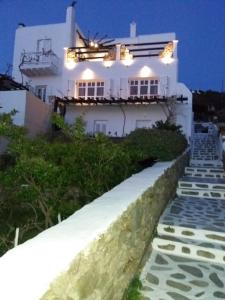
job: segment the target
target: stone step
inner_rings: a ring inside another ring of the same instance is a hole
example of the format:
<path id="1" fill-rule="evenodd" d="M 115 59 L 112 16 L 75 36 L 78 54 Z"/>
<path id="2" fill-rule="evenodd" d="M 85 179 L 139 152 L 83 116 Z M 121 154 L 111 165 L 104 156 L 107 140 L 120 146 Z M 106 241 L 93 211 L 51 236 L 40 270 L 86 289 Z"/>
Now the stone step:
<path id="1" fill-rule="evenodd" d="M 188 243 L 179 242 L 167 239 L 158 238 L 154 238 L 152 245 L 152 248 L 157 251 L 163 253 L 182 257 L 186 257 L 192 259 L 201 260 L 211 262 L 218 264 L 221 264 L 225 266 L 225 252 L 224 250 L 213 247 L 205 247 L 199 246 L 194 243 L 191 243 L 191 241 Z"/>
<path id="2" fill-rule="evenodd" d="M 190 166 L 193 167 L 210 167 L 208 168 L 214 167 L 218 168 L 219 166 L 219 168 L 223 167 L 223 165 L 222 161 L 218 160 L 208 160 L 210 161 L 202 160 L 197 160 L 191 159 L 190 162 Z"/>
<path id="3" fill-rule="evenodd" d="M 202 199 L 187 197 L 183 197 L 181 198 L 176 198 L 169 204 L 160 218 L 157 228 L 157 232 L 159 236 L 164 236 L 182 239 L 188 239 L 210 243 L 217 243 L 225 246 L 225 200 L 206 199 Z"/>
<path id="4" fill-rule="evenodd" d="M 172 236 L 161 236 L 157 238 L 161 238 L 160 239 L 168 240 L 176 242 L 185 244 L 189 244 L 201 247 L 212 249 L 212 250 L 215 249 L 222 251 L 224 254 L 225 256 L 225 245 L 218 243 L 210 242 L 208 241 L 194 240 L 188 237 L 187 238 L 183 238 Z"/>
<path id="5" fill-rule="evenodd" d="M 220 173 L 214 174 L 216 173 L 210 173 L 212 174 L 201 172 L 185 172 L 185 176 L 195 177 L 200 178 L 206 178 L 210 179 L 208 178 L 216 179 L 220 178 L 221 179 L 225 178 L 225 174 Z"/>
<path id="6" fill-rule="evenodd" d="M 197 300 L 202 299 L 202 300 L 225 299 L 225 268 L 224 264 L 219 265 L 213 262 L 206 261 L 188 258 L 183 256 L 173 255 L 153 250 L 150 258 L 143 270 L 140 277 L 143 287 L 141 292 L 145 300 Z"/>
<path id="7" fill-rule="evenodd" d="M 185 170 L 185 172 L 203 173 L 212 174 L 212 173 L 217 174 L 225 174 L 224 169 L 222 168 L 209 168 L 193 167 L 186 167 Z"/>
<path id="8" fill-rule="evenodd" d="M 192 197 L 197 198 L 195 197 L 206 199 L 221 199 L 225 200 L 225 191 L 219 190 L 213 190 L 195 189 L 181 188 L 177 188 L 176 192 L 177 196 Z"/>
<path id="9" fill-rule="evenodd" d="M 180 189 L 205 190 L 221 191 L 225 192 L 225 180 L 223 179 L 204 178 L 188 177 L 185 176 L 178 181 L 178 188 Z"/>

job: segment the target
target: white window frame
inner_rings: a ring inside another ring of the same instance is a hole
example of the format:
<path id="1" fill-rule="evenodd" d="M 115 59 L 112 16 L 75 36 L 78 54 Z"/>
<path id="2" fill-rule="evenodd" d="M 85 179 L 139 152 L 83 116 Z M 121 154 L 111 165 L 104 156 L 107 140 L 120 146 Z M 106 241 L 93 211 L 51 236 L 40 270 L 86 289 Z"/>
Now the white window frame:
<path id="1" fill-rule="evenodd" d="M 145 120 L 147 119 L 142 120 L 141 119 L 137 120 L 136 121 L 136 128 L 151 128 L 152 126 L 152 121 L 149 119 Z M 144 126 L 138 126 L 138 124 L 142 123 L 140 122 L 147 123 L 147 121 L 150 125 L 151 126 L 146 126 L 148 127 Z"/>
<path id="2" fill-rule="evenodd" d="M 103 100 L 105 97 L 105 82 L 102 80 L 90 80 L 86 81 L 82 80 L 83 81 L 77 81 L 77 98 L 84 98 L 85 100 L 92 99 L 97 100 L 95 99 Z M 80 92 L 79 91 L 81 89 L 84 91 L 84 95 L 80 96 Z M 89 94 L 90 90 L 93 90 L 93 95 L 91 95 Z M 100 96 L 99 94 L 100 90 L 101 92 L 102 90 L 104 91 L 100 93 Z"/>
<path id="3" fill-rule="evenodd" d="M 47 98 L 47 85 L 39 85 L 35 87 L 35 95 L 40 98 L 43 102 L 46 102 Z"/>
<path id="4" fill-rule="evenodd" d="M 138 98 L 146 99 L 156 97 L 159 95 L 159 79 L 157 78 L 131 78 L 128 80 L 129 90 L 129 97 L 133 99 Z M 132 87 L 136 87 L 137 89 L 137 94 L 133 94 L 131 93 L 131 89 Z M 141 91 L 142 87 L 148 88 L 147 89 L 147 93 L 142 93 Z M 152 93 L 152 89 L 156 88 L 156 93 Z"/>
<path id="5" fill-rule="evenodd" d="M 107 133 L 107 127 L 108 121 L 106 120 L 94 120 L 94 125 L 93 132 L 96 133 L 102 133 L 106 135 Z M 99 125 L 99 129 L 97 128 Z"/>
<path id="6" fill-rule="evenodd" d="M 37 52 L 41 52 L 41 53 L 45 54 L 51 51 L 52 49 L 52 39 L 48 38 L 44 39 L 38 39 L 37 42 Z M 41 46 L 42 44 L 42 48 Z"/>

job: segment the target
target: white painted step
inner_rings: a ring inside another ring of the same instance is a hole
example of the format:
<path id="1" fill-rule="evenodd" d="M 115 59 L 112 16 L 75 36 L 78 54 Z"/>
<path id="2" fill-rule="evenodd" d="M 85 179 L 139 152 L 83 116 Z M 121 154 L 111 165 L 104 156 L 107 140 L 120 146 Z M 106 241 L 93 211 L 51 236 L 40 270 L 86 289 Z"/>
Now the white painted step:
<path id="1" fill-rule="evenodd" d="M 225 178 L 225 173 L 223 169 L 224 168 L 206 168 L 190 167 L 186 167 L 185 170 L 185 176 L 191 177 L 208 178 L 212 178 L 216 179 L 217 178 L 221 178 L 221 179 Z"/>
<path id="2" fill-rule="evenodd" d="M 219 167 L 223 167 L 223 165 L 222 161 L 218 160 L 212 160 L 206 161 L 208 160 L 197 160 L 191 159 L 190 162 L 190 166 L 193 167 L 217 167 L 215 168 Z"/>
<path id="3" fill-rule="evenodd" d="M 178 182 L 178 188 L 181 189 L 196 189 L 205 190 L 224 191 L 225 193 L 225 180 L 223 179 L 202 178 L 190 177 L 182 177 Z"/>
<path id="4" fill-rule="evenodd" d="M 208 247 L 202 247 L 195 244 L 190 243 L 184 243 L 171 240 L 167 239 L 158 238 L 154 238 L 152 245 L 152 248 L 157 251 L 160 252 L 167 254 L 172 255 L 189 258 L 190 259 L 202 260 L 203 261 L 212 262 L 216 264 L 221 264 L 225 266 L 225 251 L 220 249 Z"/>
<path id="5" fill-rule="evenodd" d="M 225 200 L 225 191 L 219 190 L 213 190 L 195 189 L 181 188 L 177 188 L 176 192 L 177 196 L 190 197 L 205 199 L 220 199 Z"/>
<path id="6" fill-rule="evenodd" d="M 157 232 L 159 236 L 164 236 L 182 239 L 188 239 L 210 243 L 217 243 L 225 246 L 225 201 L 223 200 L 191 198 L 192 197 L 184 197 L 182 198 L 176 198 L 169 204 L 160 218 L 157 228 Z"/>
<path id="7" fill-rule="evenodd" d="M 219 265 L 211 262 L 193 259 L 164 253 L 153 250 L 150 258 L 143 270 L 140 277 L 143 285 L 142 294 L 145 300 L 208 300 L 225 299 L 225 268 L 224 264 Z"/>

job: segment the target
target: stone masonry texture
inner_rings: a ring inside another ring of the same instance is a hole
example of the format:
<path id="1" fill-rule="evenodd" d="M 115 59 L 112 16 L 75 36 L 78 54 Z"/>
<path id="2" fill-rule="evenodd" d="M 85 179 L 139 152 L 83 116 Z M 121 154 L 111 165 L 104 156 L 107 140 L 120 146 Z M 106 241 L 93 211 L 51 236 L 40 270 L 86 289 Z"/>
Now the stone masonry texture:
<path id="1" fill-rule="evenodd" d="M 168 202 L 174 197 L 178 179 L 183 174 L 184 168 L 188 162 L 188 152 L 179 157 L 173 165 L 157 180 L 153 186 L 148 189 L 132 204 L 128 208 L 108 229 L 105 233 L 100 236 L 74 258 L 67 272 L 60 274 L 51 285 L 49 289 L 40 300 L 121 300 L 124 292 L 133 276 L 137 271 L 140 265 L 144 263 L 143 258 L 152 238 L 157 221 Z"/>

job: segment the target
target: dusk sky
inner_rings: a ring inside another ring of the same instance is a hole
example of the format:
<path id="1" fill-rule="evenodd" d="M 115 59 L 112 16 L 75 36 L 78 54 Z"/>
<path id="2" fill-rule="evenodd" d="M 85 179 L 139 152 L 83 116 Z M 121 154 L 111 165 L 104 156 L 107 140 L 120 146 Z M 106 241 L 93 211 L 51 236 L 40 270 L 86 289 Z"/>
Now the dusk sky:
<path id="1" fill-rule="evenodd" d="M 76 7 L 76 20 L 84 33 L 90 32 L 93 36 L 97 31 L 101 35 L 107 34 L 110 37 L 123 37 L 129 35 L 129 23 L 134 20 L 137 24 L 137 30 L 138 34 L 146 34 L 166 32 L 175 32 L 179 41 L 178 47 L 179 63 L 179 80 L 184 83 L 191 89 L 211 89 L 221 91 L 222 87 L 225 91 L 225 0 L 108 0 L 78 0 Z M 66 7 L 70 5 L 72 1 L 64 0 L 0 0 L 0 73 L 5 72 L 7 68 L 7 64 L 12 62 L 14 39 L 15 31 L 19 22 L 24 22 L 27 26 L 54 23 L 60 23 L 65 21 Z"/>

